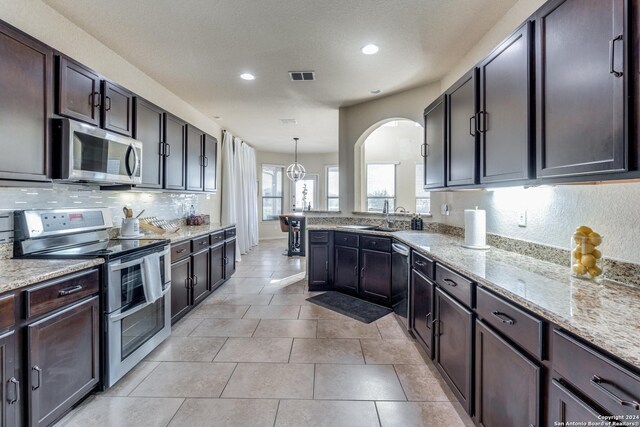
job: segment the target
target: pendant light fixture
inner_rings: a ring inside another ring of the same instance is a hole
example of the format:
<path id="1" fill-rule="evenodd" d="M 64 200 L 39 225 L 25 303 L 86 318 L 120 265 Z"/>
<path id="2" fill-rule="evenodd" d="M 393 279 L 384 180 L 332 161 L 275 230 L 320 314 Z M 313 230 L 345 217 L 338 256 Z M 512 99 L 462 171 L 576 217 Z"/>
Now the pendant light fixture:
<path id="1" fill-rule="evenodd" d="M 287 177 L 294 182 L 295 182 L 304 178 L 306 172 L 304 167 L 298 162 L 297 155 L 297 146 L 299 138 L 295 137 L 294 140 L 295 144 L 295 148 L 294 163 L 293 163 L 287 167 Z"/>

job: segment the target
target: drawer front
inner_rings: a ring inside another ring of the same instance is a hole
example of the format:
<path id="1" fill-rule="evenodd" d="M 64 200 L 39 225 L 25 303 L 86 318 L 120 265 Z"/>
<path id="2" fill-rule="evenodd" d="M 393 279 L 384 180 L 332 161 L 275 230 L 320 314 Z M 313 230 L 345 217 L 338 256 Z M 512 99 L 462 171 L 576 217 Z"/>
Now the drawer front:
<path id="1" fill-rule="evenodd" d="M 236 229 L 235 227 L 233 228 L 227 229 L 224 231 L 225 235 L 225 239 L 230 239 L 235 237 L 236 235 Z"/>
<path id="2" fill-rule="evenodd" d="M 224 241 L 224 231 L 219 231 L 221 232 L 218 232 L 210 234 L 210 245 L 212 245 L 212 246 L 220 243 Z"/>
<path id="3" fill-rule="evenodd" d="M 180 243 L 171 245 L 171 263 L 178 261 L 187 257 L 191 254 L 191 241 L 186 241 Z"/>
<path id="4" fill-rule="evenodd" d="M 15 296 L 12 294 L 0 297 L 0 331 L 14 326 L 15 322 Z"/>
<path id="5" fill-rule="evenodd" d="M 366 249 L 382 251 L 389 252 L 391 251 L 391 239 L 382 237 L 362 236 L 361 239 L 361 245 L 362 249 Z"/>
<path id="6" fill-rule="evenodd" d="M 412 268 L 427 277 L 433 280 L 435 276 L 435 262 L 432 260 L 422 255 L 415 251 L 412 251 Z"/>
<path id="7" fill-rule="evenodd" d="M 47 282 L 25 291 L 27 311 L 27 318 L 33 318 L 80 300 L 90 295 L 98 293 L 99 289 L 99 277 L 98 270 L 91 270 L 93 271 L 78 274 L 55 281 Z"/>
<path id="8" fill-rule="evenodd" d="M 460 275 L 437 263 L 436 268 L 436 283 L 445 291 L 458 299 L 469 307 L 472 307 L 472 301 L 473 283 Z"/>
<path id="9" fill-rule="evenodd" d="M 587 396 L 612 414 L 621 415 L 640 415 L 640 376 L 619 365 L 601 353 L 561 331 L 553 330 L 553 369 L 583 394 Z"/>
<path id="10" fill-rule="evenodd" d="M 209 247 L 209 236 L 207 235 L 202 237 L 196 238 L 191 240 L 192 246 L 191 248 L 192 252 L 197 252 Z"/>
<path id="11" fill-rule="evenodd" d="M 486 322 L 516 343 L 534 355 L 540 360 L 542 360 L 542 352 L 543 322 L 520 309 L 508 302 L 488 292 L 481 287 L 477 287 L 476 292 L 476 310 L 479 316 Z"/>
<path id="12" fill-rule="evenodd" d="M 354 247 L 358 247 L 359 242 L 358 235 L 350 233 L 339 232 L 335 232 L 334 239 L 334 244 L 344 246 Z"/>
<path id="13" fill-rule="evenodd" d="M 309 243 L 328 243 L 329 241 L 329 232 L 327 231 L 310 231 L 309 234 Z"/>

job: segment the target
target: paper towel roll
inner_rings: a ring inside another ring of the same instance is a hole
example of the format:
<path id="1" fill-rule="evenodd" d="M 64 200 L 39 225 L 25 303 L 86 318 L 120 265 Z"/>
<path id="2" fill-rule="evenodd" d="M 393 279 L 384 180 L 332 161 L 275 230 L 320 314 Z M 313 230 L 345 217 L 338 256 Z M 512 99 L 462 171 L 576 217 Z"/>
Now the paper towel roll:
<path id="1" fill-rule="evenodd" d="M 465 237 L 463 247 L 474 249 L 487 249 L 490 247 L 486 245 L 486 210 L 481 210 L 477 209 L 468 209 L 464 211 L 465 221 Z"/>

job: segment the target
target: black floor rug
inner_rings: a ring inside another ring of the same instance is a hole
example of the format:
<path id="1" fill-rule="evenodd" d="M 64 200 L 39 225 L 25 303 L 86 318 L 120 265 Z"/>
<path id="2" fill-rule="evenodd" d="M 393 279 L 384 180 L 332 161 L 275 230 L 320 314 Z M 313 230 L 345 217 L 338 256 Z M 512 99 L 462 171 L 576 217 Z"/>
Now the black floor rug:
<path id="1" fill-rule="evenodd" d="M 392 312 L 392 310 L 348 295 L 337 292 L 330 291 L 306 299 L 308 301 L 365 323 L 370 323 Z"/>

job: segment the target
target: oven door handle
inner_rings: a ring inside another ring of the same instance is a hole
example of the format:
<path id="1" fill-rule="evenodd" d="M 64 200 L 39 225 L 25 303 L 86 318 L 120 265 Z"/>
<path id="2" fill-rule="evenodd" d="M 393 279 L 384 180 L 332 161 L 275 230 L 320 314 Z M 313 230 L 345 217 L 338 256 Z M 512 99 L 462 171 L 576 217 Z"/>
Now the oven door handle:
<path id="1" fill-rule="evenodd" d="M 144 261 L 144 257 L 131 261 L 123 263 L 118 263 L 110 264 L 110 270 L 113 272 L 117 271 L 134 266 L 139 265 L 141 265 Z"/>
<path id="2" fill-rule="evenodd" d="M 130 310 L 124 312 L 111 314 L 109 315 L 109 319 L 113 322 L 117 322 L 131 315 L 132 315 L 154 303 L 146 303 L 135 307 Z M 165 297 L 171 288 L 171 284 L 168 284 L 166 288 L 162 291 L 162 297 Z"/>

